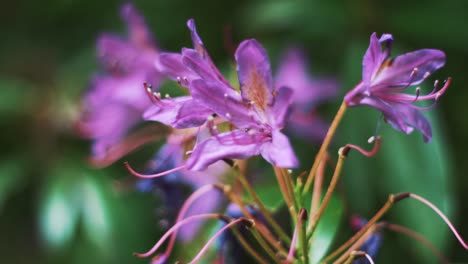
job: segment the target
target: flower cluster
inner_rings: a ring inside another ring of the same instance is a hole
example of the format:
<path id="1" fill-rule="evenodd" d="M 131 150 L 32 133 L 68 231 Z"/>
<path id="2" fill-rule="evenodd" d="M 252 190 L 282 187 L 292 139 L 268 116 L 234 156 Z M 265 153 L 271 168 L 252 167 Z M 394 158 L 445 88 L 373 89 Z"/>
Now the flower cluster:
<path id="1" fill-rule="evenodd" d="M 213 235 L 190 263 L 197 262 L 216 239 L 220 253 L 216 256 L 221 262 L 242 261 L 243 256 L 260 263 L 310 263 L 309 249 L 314 245 L 314 234 L 335 189 L 344 161 L 352 149 L 368 157 L 374 156 L 379 151 L 380 137 L 375 138 L 374 150 L 367 151 L 358 146 L 347 144 L 341 148 L 330 185 L 322 199 L 322 183 L 329 164 L 333 163 L 328 148 L 346 108 L 364 105 L 377 109 L 392 127 L 407 134 L 416 129 L 422 133 L 426 142 L 432 138 L 431 125 L 420 112 L 435 107 L 416 105 L 420 101 L 437 101 L 450 85 L 450 78 L 439 89 L 437 81 L 433 92 L 423 95 L 419 86 L 414 94 L 403 93 L 411 86 L 420 84 L 445 64 L 445 54 L 440 50 L 424 49 L 391 58 L 390 53 L 393 36 L 385 33 L 379 39 L 374 32 L 363 60 L 362 81 L 346 94 L 340 109 L 329 127 L 317 113 L 317 105 L 336 97 L 339 88 L 335 79 L 320 79 L 309 76 L 305 53 L 296 48 L 289 49 L 282 58 L 275 75 L 265 48 L 255 38 L 241 41 L 234 53 L 238 83 L 230 83 L 216 66 L 200 38 L 193 19 L 187 22 L 193 45 L 178 52 L 162 52 L 156 48 L 142 17 L 131 4 L 122 7 L 122 16 L 127 24 L 129 33 L 128 40 L 108 33 L 98 39 L 98 55 L 105 71 L 92 79 L 91 87 L 84 97 L 82 116 L 77 124 L 82 134 L 93 140 L 93 158 L 96 164 L 106 167 L 148 140 L 133 131 L 155 122 L 158 132 L 149 129 L 144 135 L 153 133 L 166 140 L 147 164 L 144 173 L 137 172 L 129 164 L 125 163 L 130 173 L 140 178 L 135 187 L 141 191 L 159 190 L 166 202 L 166 210 L 178 211 L 175 223 L 150 251 L 136 256 L 145 257 L 152 255 L 169 239 L 166 251 L 153 259 L 153 263 L 169 262 L 178 232 L 184 240 L 192 240 L 200 229 L 200 220 L 214 219 L 222 221 Z M 433 208 L 425 199 L 412 194 L 405 193 L 389 197 L 388 204 L 369 222 L 359 219 L 353 222 L 357 232 L 351 239 L 322 261 L 350 262 L 364 255 L 371 263 L 381 243 L 378 220 L 392 204 L 406 198 L 414 198 Z M 252 184 L 259 176 L 249 171 L 249 158 L 259 156 L 272 165 L 282 198 L 277 209 L 264 205 Z M 299 160 L 290 141 L 291 137 L 322 144 L 308 175 L 304 173 L 297 177 L 290 169 L 299 167 Z M 173 80 L 184 92 L 183 96 L 161 95 L 160 87 L 163 80 Z M 305 200 L 311 200 L 310 209 L 305 208 Z M 222 213 L 217 213 L 228 203 L 229 207 Z M 293 219 L 285 224 L 280 219 Z M 248 193 L 251 200 L 245 198 L 244 192 Z"/>

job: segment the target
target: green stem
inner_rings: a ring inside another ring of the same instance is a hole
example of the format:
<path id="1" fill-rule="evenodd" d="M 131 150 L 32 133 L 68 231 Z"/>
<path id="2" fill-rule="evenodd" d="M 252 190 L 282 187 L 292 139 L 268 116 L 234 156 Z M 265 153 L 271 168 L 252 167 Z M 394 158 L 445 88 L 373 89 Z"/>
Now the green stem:
<path id="1" fill-rule="evenodd" d="M 335 133 L 337 128 L 343 117 L 346 111 L 347 107 L 346 103 L 343 101 L 332 122 L 328 130 L 325 138 L 321 146 L 319 151 L 316 156 L 313 164 L 308 176 L 303 192 L 303 194 L 307 193 L 309 190 L 318 167 L 324 155 L 327 150 L 330 143 Z"/>

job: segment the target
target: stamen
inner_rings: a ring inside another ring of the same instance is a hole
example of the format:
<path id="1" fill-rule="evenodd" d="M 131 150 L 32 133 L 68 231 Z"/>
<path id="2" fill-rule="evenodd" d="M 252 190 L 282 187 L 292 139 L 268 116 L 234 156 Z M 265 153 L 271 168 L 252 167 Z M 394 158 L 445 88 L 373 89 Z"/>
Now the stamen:
<path id="1" fill-rule="evenodd" d="M 371 157 L 375 155 L 378 151 L 380 147 L 380 143 L 381 139 L 380 137 L 377 137 L 375 140 L 374 146 L 372 150 L 371 151 L 367 151 L 362 148 L 359 146 L 351 144 L 348 144 L 344 147 L 340 149 L 341 153 L 346 156 L 348 153 L 350 149 L 354 149 L 358 151 L 363 155 L 367 157 Z"/>
<path id="2" fill-rule="evenodd" d="M 152 102 L 156 104 L 160 104 L 161 102 L 159 97 L 157 97 L 155 92 L 153 92 L 152 87 L 151 85 L 145 82 L 144 84 L 143 82 L 143 86 L 145 90 L 145 91 Z"/>
<path id="3" fill-rule="evenodd" d="M 445 264 L 449 263 L 445 256 L 435 247 L 431 244 L 432 243 L 420 234 L 410 229 L 400 225 L 393 224 L 386 222 L 382 222 L 378 224 L 379 227 L 386 228 L 392 231 L 404 234 L 411 237 L 415 239 L 422 244 L 432 252 L 440 261 L 440 262 Z"/>
<path id="4" fill-rule="evenodd" d="M 196 263 L 198 262 L 202 255 L 206 252 L 209 247 L 215 240 L 218 237 L 227 229 L 232 227 L 233 226 L 242 222 L 247 222 L 252 225 L 252 221 L 246 218 L 241 217 L 230 222 L 224 226 L 213 235 L 199 252 L 189 263 L 189 264 Z"/>
<path id="5" fill-rule="evenodd" d="M 225 115 L 227 119 L 231 119 L 232 117 L 230 113 L 226 113 Z"/>
<path id="6" fill-rule="evenodd" d="M 223 215 L 210 213 L 212 214 L 202 214 L 189 217 L 177 223 L 166 232 L 160 239 L 150 250 L 145 253 L 134 253 L 134 256 L 141 258 L 145 258 L 148 257 L 156 252 L 156 251 L 164 242 L 171 234 L 183 226 L 195 220 L 202 219 L 226 219 L 227 217 Z"/>
<path id="7" fill-rule="evenodd" d="M 128 162 L 124 162 L 124 164 L 128 171 L 133 175 L 137 177 L 146 179 L 151 178 L 155 178 L 169 174 L 186 168 L 186 166 L 185 164 L 181 166 L 159 173 L 154 174 L 150 174 L 144 175 L 146 174 L 141 174 L 137 172 L 130 166 Z"/>
<path id="8" fill-rule="evenodd" d="M 429 94 L 422 96 L 419 97 L 419 101 L 424 100 L 430 100 L 435 99 L 433 100 L 438 100 L 438 99 L 441 95 L 445 93 L 446 89 L 447 90 L 451 83 L 452 79 L 449 77 L 444 83 L 443 87 L 436 92 L 432 92 Z"/>
<path id="9" fill-rule="evenodd" d="M 428 71 L 424 73 L 426 74 L 423 75 L 423 79 L 427 79 L 425 78 L 429 77 L 430 74 L 432 74 Z"/>
<path id="10" fill-rule="evenodd" d="M 419 87 L 417 87 L 415 91 L 415 95 L 416 94 L 414 99 L 413 102 L 413 103 L 417 101 L 420 95 L 421 88 Z"/>
<path id="11" fill-rule="evenodd" d="M 461 236 L 450 221 L 437 207 L 427 200 L 422 197 L 412 193 L 411 194 L 410 192 L 409 197 L 417 200 L 421 202 L 430 208 L 439 215 L 442 219 L 444 221 L 455 236 L 461 245 L 467 250 L 468 250 L 468 246 Z"/>
<path id="12" fill-rule="evenodd" d="M 186 200 L 182 206 L 175 221 L 175 223 L 176 223 L 180 222 L 185 215 L 192 204 L 200 197 L 204 194 L 214 189 L 218 190 L 223 191 L 223 188 L 218 185 L 212 184 L 208 185 L 203 186 L 196 191 L 191 194 Z M 174 246 L 177 235 L 177 231 L 176 229 L 171 237 L 171 238 L 164 254 L 167 256 L 169 256 Z"/>

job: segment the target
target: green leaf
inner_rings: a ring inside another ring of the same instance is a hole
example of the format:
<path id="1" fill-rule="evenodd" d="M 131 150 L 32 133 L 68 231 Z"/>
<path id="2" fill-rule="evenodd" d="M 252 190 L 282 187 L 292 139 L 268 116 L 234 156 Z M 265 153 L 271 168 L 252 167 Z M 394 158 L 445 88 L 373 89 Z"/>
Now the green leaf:
<path id="1" fill-rule="evenodd" d="M 312 236 L 311 241 L 311 247 L 309 253 L 309 258 L 312 263 L 317 263 L 324 257 L 332 243 L 334 239 L 337 234 L 343 215 L 344 211 L 344 203 L 340 197 L 336 195 L 332 195 L 328 205 L 319 223 Z"/>
<path id="2" fill-rule="evenodd" d="M 42 193 L 39 206 L 39 226 L 42 237 L 45 241 L 45 245 L 51 249 L 56 250 L 64 247 L 70 241 L 74 234 L 79 214 L 80 208 L 76 206 L 75 196 L 77 191 L 74 177 L 70 177 L 70 174 L 67 174 L 65 170 L 57 170 L 49 180 Z"/>
<path id="3" fill-rule="evenodd" d="M 109 202 L 112 202 L 110 195 L 111 187 L 107 185 L 108 181 L 99 180 L 95 177 L 88 176 L 82 179 L 81 187 L 82 217 L 85 230 L 92 242 L 93 242 L 103 250 L 109 249 L 107 246 L 110 239 L 110 233 L 112 229 L 112 219 L 109 210 L 111 206 Z"/>

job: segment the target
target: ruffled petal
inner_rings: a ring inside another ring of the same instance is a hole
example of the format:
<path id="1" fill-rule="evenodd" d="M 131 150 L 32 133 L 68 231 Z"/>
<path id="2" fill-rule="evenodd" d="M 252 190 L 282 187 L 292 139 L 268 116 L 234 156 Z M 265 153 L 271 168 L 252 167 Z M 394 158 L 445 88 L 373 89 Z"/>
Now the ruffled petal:
<path id="1" fill-rule="evenodd" d="M 299 163 L 297 158 L 291 145 L 288 138 L 278 130 L 274 130 L 272 134 L 272 141 L 264 143 L 262 146 L 261 154 L 266 160 L 272 164 L 277 167 L 286 168 L 292 168 L 297 167 Z"/>
<path id="2" fill-rule="evenodd" d="M 263 139 L 261 134 L 252 135 L 245 131 L 241 130 L 234 130 L 234 131 L 223 133 L 209 138 L 199 144 L 196 145 L 191 155 L 188 159 L 186 163 L 188 169 L 198 171 L 203 170 L 215 162 L 225 159 L 243 159 L 260 154 Z"/>
<path id="3" fill-rule="evenodd" d="M 377 74 L 373 80 L 371 85 L 373 90 L 377 90 L 388 89 L 420 84 L 426 78 L 445 64 L 445 55 L 443 51 L 432 49 L 423 49 L 401 55 L 394 59 L 392 63 L 382 69 L 382 71 Z"/>
<path id="4" fill-rule="evenodd" d="M 143 115 L 144 120 L 158 121 L 162 123 L 179 129 L 186 128 L 197 127 L 202 125 L 212 113 L 212 111 L 196 102 L 189 96 L 185 96 L 172 99 L 163 99 L 160 103 L 152 105 Z"/>
<path id="5" fill-rule="evenodd" d="M 252 39 L 241 42 L 235 53 L 235 58 L 237 62 L 237 70 L 239 79 L 242 98 L 251 102 L 260 111 L 265 112 L 267 106 L 272 104 L 274 99 L 273 93 L 274 89 L 269 59 L 265 50 L 256 40 Z"/>
<path id="6" fill-rule="evenodd" d="M 252 113 L 243 101 L 238 93 L 221 83 L 216 81 L 205 81 L 200 79 L 192 82 L 192 86 L 191 90 L 193 98 L 212 111 L 235 125 L 242 128 L 249 127 L 257 124 L 255 120 L 255 115 L 249 115 L 249 112 Z"/>

